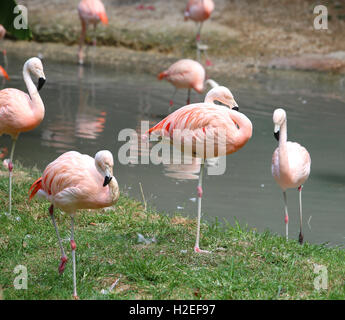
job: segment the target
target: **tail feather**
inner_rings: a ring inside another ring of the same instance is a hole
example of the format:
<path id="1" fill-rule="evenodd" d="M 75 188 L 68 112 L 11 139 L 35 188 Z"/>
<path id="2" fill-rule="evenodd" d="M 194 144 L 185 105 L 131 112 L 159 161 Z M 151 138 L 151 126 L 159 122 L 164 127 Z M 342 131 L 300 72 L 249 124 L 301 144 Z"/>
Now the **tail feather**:
<path id="1" fill-rule="evenodd" d="M 6 80 L 10 80 L 10 79 L 7 72 L 6 71 L 1 65 L 0 67 L 0 71 Z"/>
<path id="2" fill-rule="evenodd" d="M 164 79 L 167 75 L 168 74 L 164 71 L 160 73 L 159 73 L 157 77 L 160 81 L 161 80 Z"/>
<path id="3" fill-rule="evenodd" d="M 28 193 L 29 193 L 30 197 L 29 195 L 29 201 L 35 196 L 37 192 L 41 189 L 42 185 L 42 177 L 41 177 L 35 181 L 31 186 Z"/>
<path id="4" fill-rule="evenodd" d="M 166 119 L 163 119 L 163 120 L 158 123 L 158 124 L 151 128 L 145 133 L 147 133 L 151 134 L 152 132 L 161 130 L 163 127 L 166 121 Z"/>
<path id="5" fill-rule="evenodd" d="M 99 17 L 103 24 L 107 25 L 108 23 L 108 18 L 106 14 L 106 12 L 101 12 L 97 15 L 99 15 Z"/>

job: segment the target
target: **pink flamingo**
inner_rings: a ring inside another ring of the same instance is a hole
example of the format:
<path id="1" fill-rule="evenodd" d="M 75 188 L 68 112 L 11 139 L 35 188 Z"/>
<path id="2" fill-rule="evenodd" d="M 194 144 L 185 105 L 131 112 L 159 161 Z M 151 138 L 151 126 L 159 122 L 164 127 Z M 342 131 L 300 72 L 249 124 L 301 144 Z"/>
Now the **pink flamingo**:
<path id="1" fill-rule="evenodd" d="M 99 0 L 81 0 L 78 6 L 78 10 L 82 28 L 79 43 L 79 49 L 78 54 L 79 60 L 79 64 L 83 64 L 84 60 L 84 56 L 83 47 L 86 35 L 87 27 L 89 24 L 93 24 L 94 28 L 94 32 L 95 32 L 97 25 L 100 21 L 104 24 L 108 24 L 108 20 L 103 3 Z M 96 43 L 96 39 L 94 39 L 93 44 L 95 47 Z"/>
<path id="2" fill-rule="evenodd" d="M 44 171 L 42 177 L 35 181 L 32 185 L 29 191 L 31 200 L 36 194 L 40 197 L 47 199 L 51 204 L 49 208 L 49 213 L 57 235 L 61 252 L 61 261 L 58 269 L 60 274 L 64 272 L 67 257 L 63 248 L 61 240 L 54 216 L 54 206 L 71 215 L 71 234 L 70 243 L 72 251 L 73 269 L 73 284 L 74 288 L 73 295 L 75 299 L 78 299 L 76 281 L 76 261 L 75 256 L 76 244 L 74 238 L 74 216 L 79 209 L 98 209 L 111 206 L 117 202 L 119 197 L 119 189 L 118 184 L 113 174 L 113 157 L 110 151 L 104 150 L 96 153 L 95 158 L 72 151 L 64 153 L 48 165 Z"/>
<path id="3" fill-rule="evenodd" d="M 43 102 L 38 92 L 42 87 L 46 80 L 43 70 L 41 59 L 34 57 L 26 61 L 23 68 L 23 78 L 29 93 L 29 95 L 17 89 L 7 88 L 0 91 L 0 136 L 3 134 L 9 134 L 12 138 L 12 146 L 10 155 L 10 159 L 8 163 L 9 177 L 9 213 L 11 213 L 11 196 L 12 182 L 13 156 L 16 142 L 20 133 L 23 132 L 29 131 L 37 127 L 41 122 L 43 120 L 45 111 Z M 38 78 L 38 86 L 36 88 L 30 76 L 30 72 L 36 77 Z"/>
<path id="4" fill-rule="evenodd" d="M 170 107 L 174 106 L 173 105 L 173 99 L 175 95 L 178 88 L 188 88 L 188 93 L 187 104 L 190 104 L 190 97 L 191 89 L 193 89 L 199 93 L 202 93 L 204 89 L 205 75 L 205 70 L 203 66 L 199 62 L 189 59 L 181 59 L 173 64 L 166 70 L 162 72 L 157 76 L 159 80 L 165 79 L 172 84 L 176 88 L 170 101 Z"/>
<path id="5" fill-rule="evenodd" d="M 304 183 L 308 178 L 310 173 L 311 159 L 307 150 L 298 143 L 287 141 L 287 119 L 285 109 L 277 108 L 273 114 L 273 121 L 275 125 L 274 130 L 274 135 L 279 142 L 279 145 L 274 152 L 272 158 L 272 174 L 274 178 L 283 191 L 285 215 L 286 233 L 286 238 L 288 241 L 288 220 L 289 222 L 287 203 L 286 190 L 290 188 L 298 188 L 299 194 L 300 218 L 300 226 L 299 241 L 301 245 L 303 243 L 302 224 L 302 188 Z"/>
<path id="6" fill-rule="evenodd" d="M 192 156 L 203 159 L 212 158 L 233 153 L 237 151 L 243 147 L 251 137 L 252 133 L 252 123 L 246 116 L 238 111 L 238 106 L 230 90 L 222 86 L 218 86 L 210 90 L 207 94 L 203 103 L 198 103 L 184 106 L 169 115 L 155 126 L 148 131 L 150 133 L 155 133 L 161 136 L 170 138 L 171 143 L 180 148 L 182 152 L 188 150 Z M 204 167 L 204 161 L 201 162 L 199 180 L 197 189 L 198 199 L 197 232 L 194 252 L 207 252 L 199 248 L 201 209 L 201 201 L 203 192 L 202 187 L 202 182 Z M 213 103 L 216 100 L 230 107 L 229 108 Z M 213 146 L 212 150 L 208 145 Z"/>
<path id="7" fill-rule="evenodd" d="M 192 20 L 200 24 L 199 25 L 199 26 L 196 38 L 197 41 L 200 41 L 201 27 L 202 29 L 203 22 L 209 18 L 214 9 L 214 4 L 213 0 L 189 0 L 186 7 L 184 14 L 185 21 L 186 20 L 190 19 Z"/>
<path id="8" fill-rule="evenodd" d="M 4 26 L 0 24 L 0 40 L 3 40 L 4 39 L 6 34 L 6 29 L 3 27 Z M 7 69 L 7 57 L 6 50 L 4 49 L 2 50 L 4 61 L 5 66 Z"/>

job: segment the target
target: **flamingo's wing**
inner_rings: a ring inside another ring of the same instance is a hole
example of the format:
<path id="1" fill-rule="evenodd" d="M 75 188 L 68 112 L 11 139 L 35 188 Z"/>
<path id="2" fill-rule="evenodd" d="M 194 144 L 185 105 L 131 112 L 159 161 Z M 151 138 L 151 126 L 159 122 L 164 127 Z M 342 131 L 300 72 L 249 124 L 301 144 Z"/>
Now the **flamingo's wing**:
<path id="1" fill-rule="evenodd" d="M 292 172 L 293 172 L 294 180 L 300 180 L 304 181 L 302 183 L 307 179 L 310 173 L 310 169 L 311 161 L 310 156 L 307 150 L 302 146 L 298 143 L 294 142 L 288 142 L 287 145 L 288 149 L 288 153 L 289 165 Z"/>
<path id="2" fill-rule="evenodd" d="M 30 107 L 31 101 L 30 97 L 25 93 L 19 90 L 11 88 L 7 88 L 0 91 L 0 134 L 5 133 L 11 134 L 11 133 L 24 128 L 30 124 L 31 116 L 33 115 Z"/>
<path id="3" fill-rule="evenodd" d="M 151 133 L 170 138 L 176 147 L 186 150 L 187 147 L 191 150 L 193 155 L 198 155 L 204 157 L 214 157 L 218 155 L 227 152 L 227 144 L 233 144 L 232 139 L 235 139 L 237 130 L 236 126 L 230 116 L 230 109 L 222 106 L 218 106 L 204 103 L 189 105 L 181 108 L 171 114 L 155 126 L 148 131 Z M 202 152 L 206 150 L 207 148 L 207 154 Z"/>
<path id="4" fill-rule="evenodd" d="M 187 85 L 189 84 L 191 79 L 189 79 L 191 74 L 191 70 L 183 63 L 178 63 L 180 64 L 175 64 L 171 66 L 168 70 L 159 75 L 161 79 L 163 74 L 165 78 L 169 81 L 171 81 L 174 83 L 183 85 Z"/>
<path id="5" fill-rule="evenodd" d="M 63 154 L 54 161 L 48 165 L 43 174 L 42 179 L 42 189 L 47 193 L 54 196 L 65 189 L 76 187 L 83 189 L 86 180 L 91 184 L 102 184 L 102 177 L 97 171 L 94 164 L 94 159 L 87 155 L 83 155 L 75 151 L 71 151 Z"/>
<path id="6" fill-rule="evenodd" d="M 167 136 L 167 135 L 172 136 L 174 130 L 177 129 L 182 130 L 186 129 L 195 131 L 200 130 L 204 131 L 209 128 L 216 128 L 228 126 L 229 121 L 233 123 L 227 108 L 222 106 L 217 106 L 204 103 L 198 103 L 185 106 L 177 110 L 169 115 L 149 130 L 149 133 L 158 133 Z"/>
<path id="7" fill-rule="evenodd" d="M 108 18 L 106 14 L 104 6 L 102 2 L 98 0 L 91 1 L 89 0 L 84 0 L 80 2 L 78 6 L 78 10 L 80 17 L 90 22 L 93 22 L 101 20 L 103 24 L 108 24 Z"/>

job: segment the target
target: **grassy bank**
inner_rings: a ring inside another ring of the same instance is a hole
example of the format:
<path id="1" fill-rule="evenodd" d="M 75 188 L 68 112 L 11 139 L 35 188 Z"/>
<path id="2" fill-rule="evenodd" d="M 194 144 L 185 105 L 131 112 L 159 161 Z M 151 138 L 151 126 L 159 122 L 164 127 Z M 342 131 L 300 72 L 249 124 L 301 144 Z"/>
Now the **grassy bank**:
<path id="1" fill-rule="evenodd" d="M 222 226 L 217 223 L 202 224 L 201 246 L 205 249 L 212 250 L 211 254 L 197 254 L 192 251 L 195 237 L 195 221 L 177 215 L 170 217 L 150 209 L 145 211 L 141 203 L 122 195 L 116 206 L 109 210 L 97 212 L 83 211 L 76 218 L 77 265 L 77 278 L 78 292 L 81 299 L 345 299 L 345 253 L 343 249 L 307 244 L 301 246 L 294 240 L 286 242 L 284 238 L 273 235 L 268 232 L 260 233 L 240 227 L 227 225 Z M 60 254 L 54 230 L 47 212 L 48 203 L 35 201 L 27 202 L 27 192 L 30 185 L 40 174 L 37 170 L 28 170 L 21 168 L 17 163 L 14 178 L 14 209 L 11 216 L 6 215 L 8 182 L 7 170 L 0 168 L 0 287 L 0 297 L 7 299 L 72 299 L 72 267 L 69 243 L 69 217 L 64 214 L 57 214 L 57 221 L 69 261 L 63 275 L 59 276 L 57 270 Z M 12 272 L 17 265 L 25 265 L 28 271 L 28 290 L 14 290 L 13 283 L 16 274 Z M 328 289 L 319 291 L 314 289 L 314 280 L 317 276 L 314 272 L 314 264 L 325 265 L 328 271 Z M 138 232 L 148 239 L 156 238 L 155 242 L 144 244 L 138 242 Z M 101 293 L 101 289 L 108 289 L 119 277 L 120 279 L 112 292 L 105 294 Z"/>

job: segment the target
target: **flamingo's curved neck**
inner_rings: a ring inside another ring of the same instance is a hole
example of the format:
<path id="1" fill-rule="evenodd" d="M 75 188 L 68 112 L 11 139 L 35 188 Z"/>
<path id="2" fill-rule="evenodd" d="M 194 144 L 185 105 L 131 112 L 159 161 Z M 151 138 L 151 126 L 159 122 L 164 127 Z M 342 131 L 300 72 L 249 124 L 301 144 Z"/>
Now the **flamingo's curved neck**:
<path id="1" fill-rule="evenodd" d="M 23 74 L 23 78 L 32 101 L 32 108 L 37 117 L 41 117 L 43 120 L 44 114 L 44 105 L 42 100 L 39 94 L 37 89 L 32 80 L 28 69 L 28 63 L 24 63 Z"/>
<path id="2" fill-rule="evenodd" d="M 213 105 L 214 101 L 218 101 L 222 102 L 219 99 L 219 95 L 213 91 L 214 92 L 210 91 L 206 96 L 204 100 L 205 103 L 212 103 Z"/>
<path id="3" fill-rule="evenodd" d="M 238 125 L 238 134 L 235 141 L 236 145 L 236 149 L 238 149 L 245 145 L 247 141 L 251 138 L 252 134 L 252 129 L 253 127 L 251 121 L 243 114 L 239 112 L 231 110 L 231 117 L 234 122 Z"/>
<path id="4" fill-rule="evenodd" d="M 287 120 L 285 120 L 281 126 L 280 128 L 279 137 L 279 165 L 281 172 L 289 172 L 288 152 L 287 147 Z"/>
<path id="5" fill-rule="evenodd" d="M 205 83 L 206 84 L 210 85 L 211 88 L 214 88 L 219 86 L 219 84 L 215 81 L 212 79 L 207 79 Z"/>
<path id="6" fill-rule="evenodd" d="M 109 173 L 108 169 L 107 172 L 103 170 L 99 164 L 95 161 L 95 166 L 97 170 L 101 175 L 103 177 L 105 177 L 107 175 L 109 176 L 111 173 L 111 177 L 112 177 L 108 185 L 109 189 L 109 192 L 105 194 L 105 198 L 103 198 L 102 197 L 101 202 L 105 203 L 104 202 L 110 205 L 116 203 L 119 197 L 119 189 L 118 184 L 116 178 L 113 176 L 112 169 Z"/>
<path id="7" fill-rule="evenodd" d="M 111 201 L 112 204 L 116 203 L 119 197 L 119 189 L 117 181 L 115 177 L 113 175 L 112 179 L 109 184 L 109 194 Z"/>

